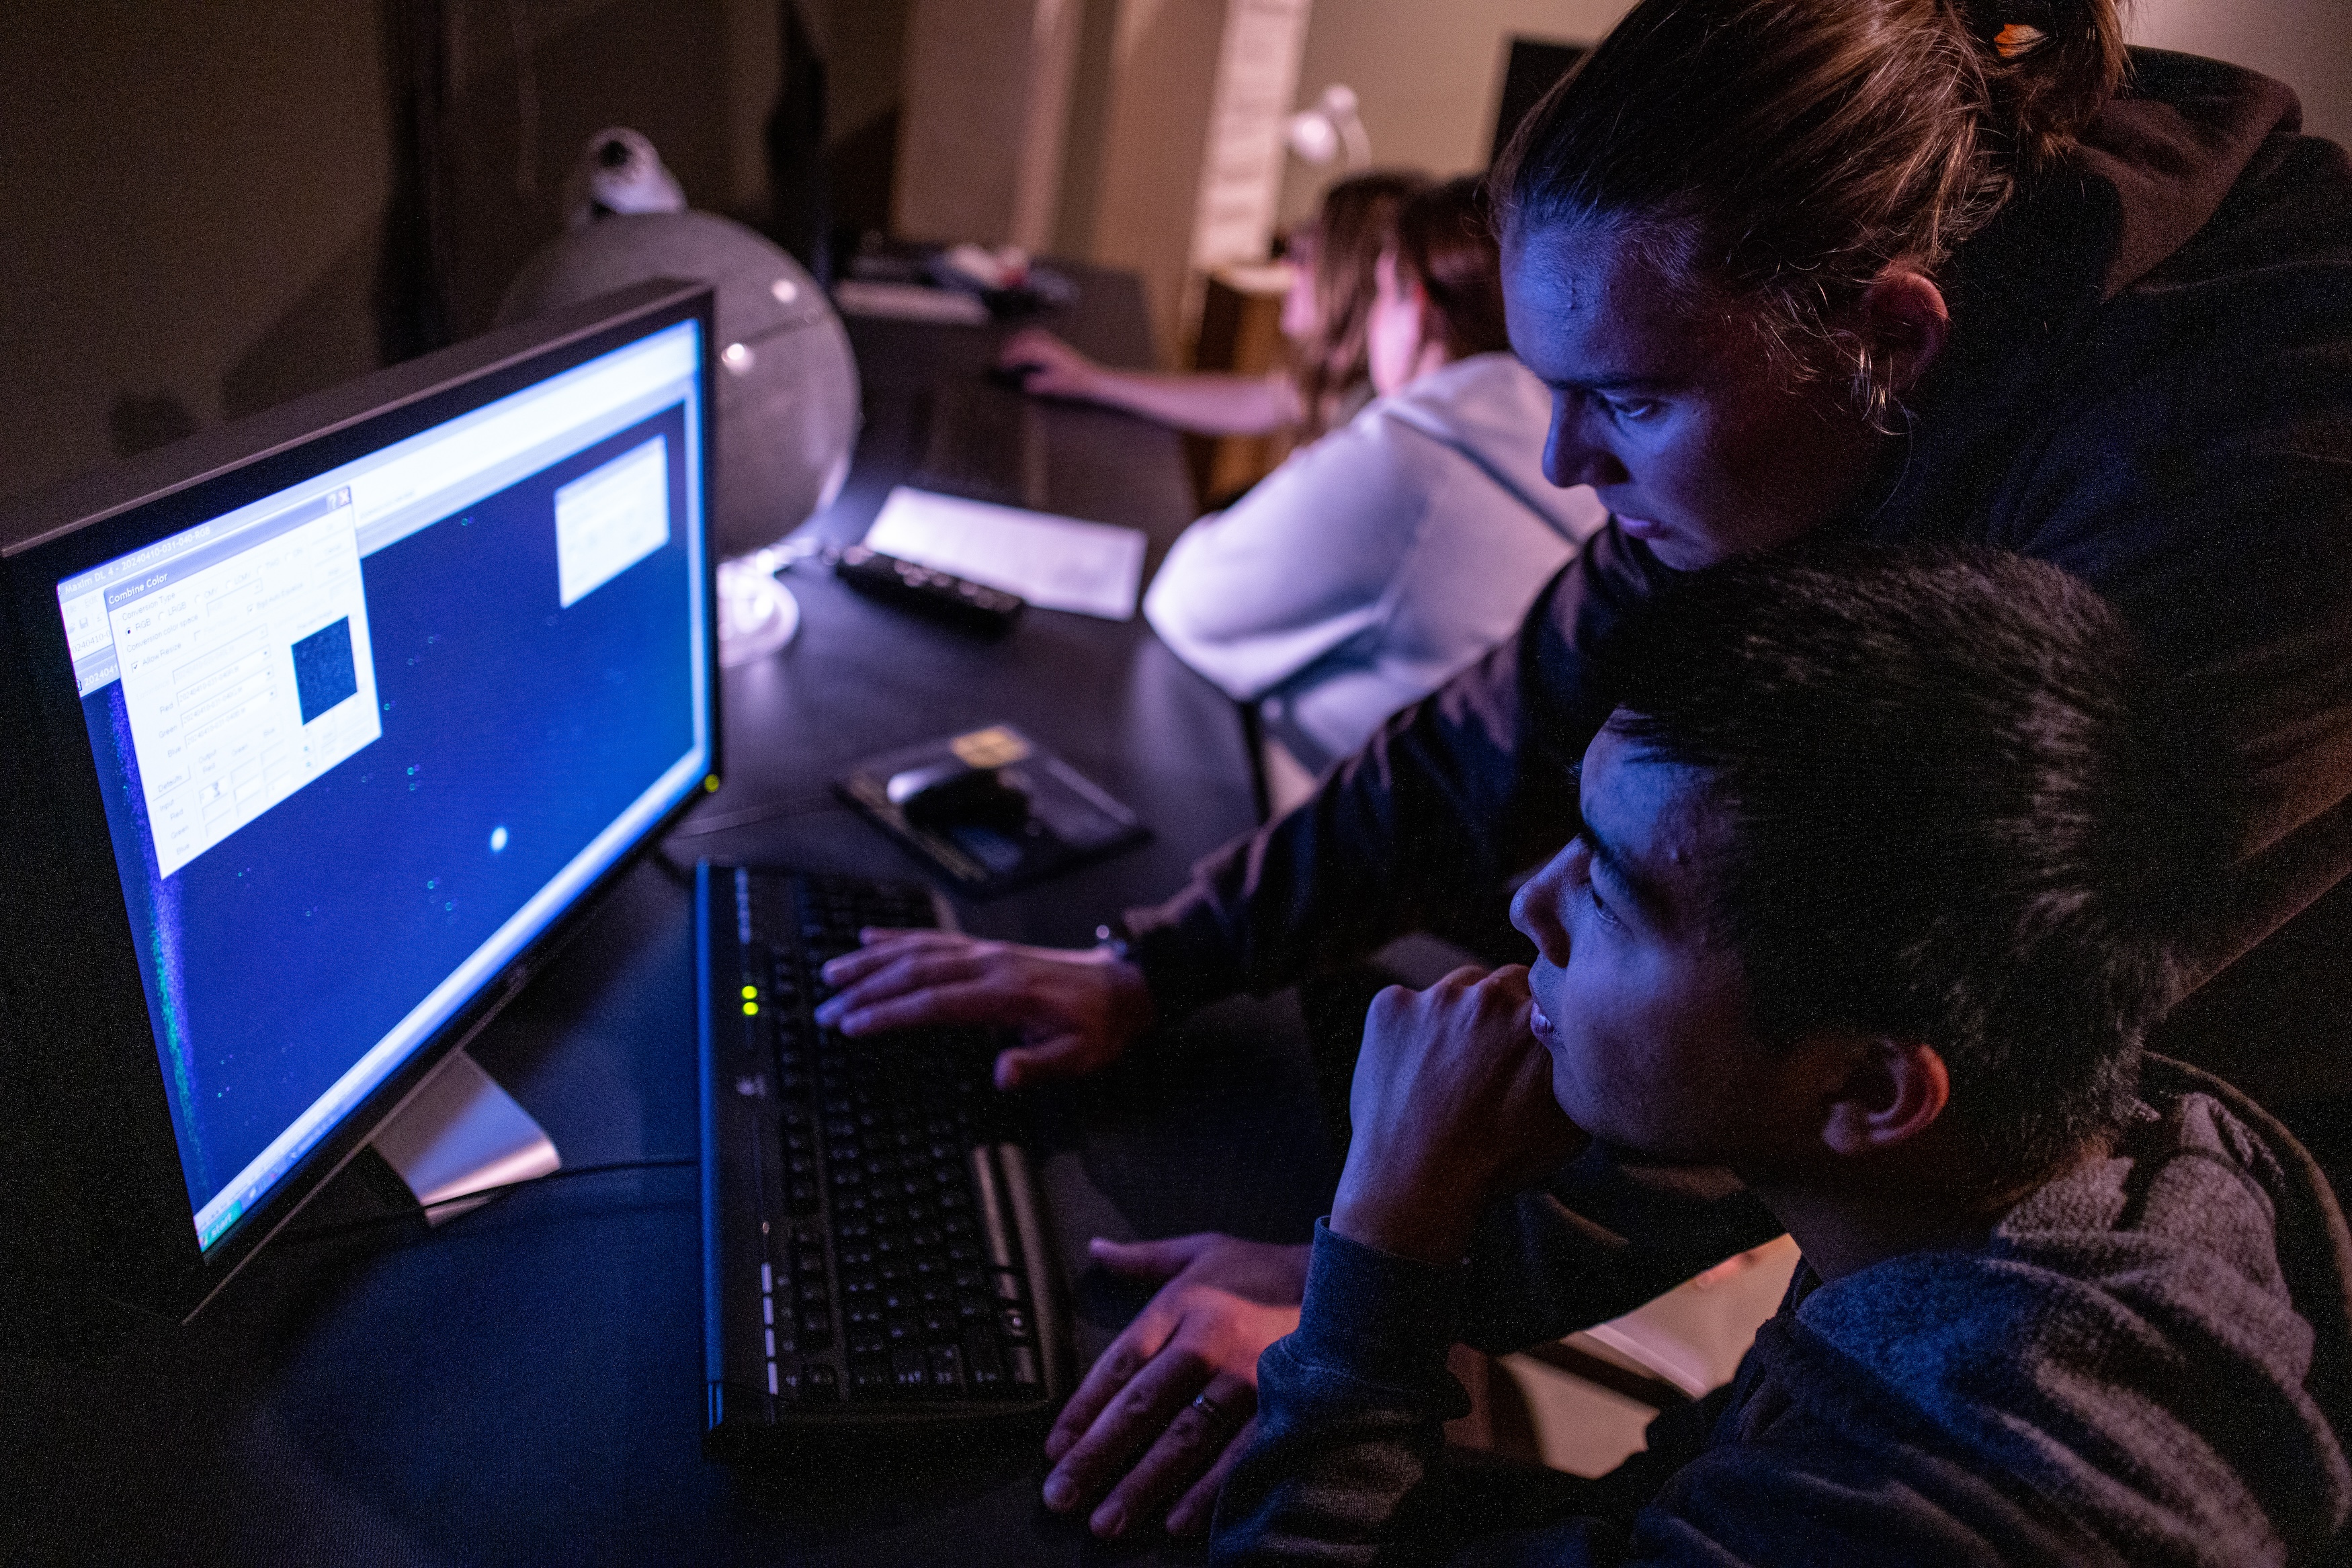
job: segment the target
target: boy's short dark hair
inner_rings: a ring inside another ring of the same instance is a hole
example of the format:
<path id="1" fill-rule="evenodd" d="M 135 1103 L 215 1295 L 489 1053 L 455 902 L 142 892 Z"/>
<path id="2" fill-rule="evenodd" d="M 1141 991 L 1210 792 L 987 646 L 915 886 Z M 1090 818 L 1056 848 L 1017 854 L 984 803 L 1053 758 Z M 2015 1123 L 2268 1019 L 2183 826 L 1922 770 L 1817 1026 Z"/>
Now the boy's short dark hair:
<path id="1" fill-rule="evenodd" d="M 1707 867 L 1718 935 L 1741 955 L 1758 1033 L 1769 1043 L 1832 1027 L 1926 1041 L 1944 1057 L 1953 1078 L 1948 1117 L 1994 1173 L 2038 1176 L 2129 1113 L 2143 1032 L 2172 1000 L 2179 893 L 2210 862 L 2203 814 L 2167 763 L 2152 691 L 2124 622 L 2092 589 L 2051 565 L 1994 553 L 1843 549 L 1738 561 L 1693 575 L 1631 618 L 1602 655 L 1602 673 L 1621 704 L 1612 722 L 1648 757 L 1700 769 L 1727 831 L 1728 862 Z"/>

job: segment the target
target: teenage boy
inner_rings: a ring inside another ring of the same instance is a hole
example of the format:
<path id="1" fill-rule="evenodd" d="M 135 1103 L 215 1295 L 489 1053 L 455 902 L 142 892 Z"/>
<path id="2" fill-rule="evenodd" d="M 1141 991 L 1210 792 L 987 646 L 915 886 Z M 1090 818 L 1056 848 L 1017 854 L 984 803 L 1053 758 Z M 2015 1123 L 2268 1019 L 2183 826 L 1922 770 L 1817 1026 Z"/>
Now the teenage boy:
<path id="1" fill-rule="evenodd" d="M 1354 1135 L 1331 1216 L 1316 1235 L 1300 1326 L 1262 1357 L 1258 1436 L 1218 1500 L 1213 1549 L 1221 1561 L 1384 1562 L 1483 1552 L 1522 1563 L 2252 1564 L 2305 1560 L 2328 1548 L 2352 1503 L 2343 1431 L 2352 1352 L 2343 1218 L 2306 1157 L 2273 1121 L 2223 1084 L 2139 1051 L 2174 988 L 2162 935 L 2201 885 L 2205 813 L 2164 778 L 2128 636 L 2100 598 L 2053 567 L 2009 557 L 1866 556 L 1718 568 L 1634 620 L 1610 654 L 1618 706 L 1582 759 L 1582 832 L 1518 892 L 1512 917 L 1540 954 L 1532 969 L 1461 970 L 1427 992 L 1385 991 L 1372 1008 L 1350 1100 Z M 1543 1278 L 1544 1197 L 1497 1202 L 1573 1159 L 1590 1192 L 1616 1163 L 1730 1169 L 1802 1246 L 1790 1292 L 1727 1388 L 1653 1425 L 1650 1448 L 1602 1483 L 1509 1486 L 1445 1458 L 1440 1425 L 1467 1404 L 1444 1366 L 1450 1343 L 1543 1322 L 1522 1281 Z"/>

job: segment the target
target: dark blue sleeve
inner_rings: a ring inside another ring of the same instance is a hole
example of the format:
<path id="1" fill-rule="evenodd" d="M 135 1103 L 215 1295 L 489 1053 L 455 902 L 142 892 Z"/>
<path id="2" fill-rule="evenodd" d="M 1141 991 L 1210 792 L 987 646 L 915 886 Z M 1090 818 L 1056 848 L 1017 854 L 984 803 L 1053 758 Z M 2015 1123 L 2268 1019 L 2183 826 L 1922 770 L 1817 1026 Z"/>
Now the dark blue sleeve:
<path id="1" fill-rule="evenodd" d="M 1328 1563 L 1370 1563 L 1392 1559 L 1401 1521 L 1416 1491 L 1428 1480 L 1442 1442 L 1443 1421 L 1468 1413 L 1470 1400 L 1444 1365 L 1458 1307 L 1459 1272 L 1404 1260 L 1354 1243 L 1318 1222 L 1299 1328 L 1265 1350 L 1259 1362 L 1259 1436 L 1220 1494 L 1213 1536 L 1212 1559 L 1221 1563 L 1307 1561 Z"/>
<path id="2" fill-rule="evenodd" d="M 1503 1520 L 1540 1511 L 1544 1499 L 1506 1497 L 1507 1492 L 1549 1493 L 1543 1473 L 1451 1476 L 1442 1458 L 1444 1422 L 1469 1412 L 1470 1401 L 1445 1366 L 1459 1311 L 1463 1272 L 1408 1260 L 1350 1241 L 1318 1223 L 1299 1327 L 1260 1357 L 1259 1437 L 1225 1484 L 1216 1511 L 1211 1554 L 1218 1563 L 1381 1563 L 1429 1562 L 1447 1556 Z M 1573 1522 L 1562 1532 L 1543 1532 L 1543 1561 L 1570 1566 L 1614 1561 L 1589 1551 L 1587 1530 Z"/>

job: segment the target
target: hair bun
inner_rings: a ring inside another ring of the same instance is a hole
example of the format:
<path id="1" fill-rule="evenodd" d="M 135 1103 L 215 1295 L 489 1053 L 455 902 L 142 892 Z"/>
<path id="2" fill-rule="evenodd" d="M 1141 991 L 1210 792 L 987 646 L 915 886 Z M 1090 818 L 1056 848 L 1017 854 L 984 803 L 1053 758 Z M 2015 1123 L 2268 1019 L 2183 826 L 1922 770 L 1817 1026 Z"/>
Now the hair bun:
<path id="1" fill-rule="evenodd" d="M 2127 57 L 2116 0 L 1952 0 L 1953 10 L 1980 56 L 1993 105 L 1995 124 L 2010 143 L 2014 161 L 2028 165 L 2046 161 L 2072 146 L 2081 130 L 2118 89 Z"/>
<path id="2" fill-rule="evenodd" d="M 1992 40 L 1996 53 L 2004 60 L 2012 60 L 2027 53 L 2046 40 L 2047 35 L 2038 28 L 2027 24 L 2011 23 L 2002 26 Z"/>

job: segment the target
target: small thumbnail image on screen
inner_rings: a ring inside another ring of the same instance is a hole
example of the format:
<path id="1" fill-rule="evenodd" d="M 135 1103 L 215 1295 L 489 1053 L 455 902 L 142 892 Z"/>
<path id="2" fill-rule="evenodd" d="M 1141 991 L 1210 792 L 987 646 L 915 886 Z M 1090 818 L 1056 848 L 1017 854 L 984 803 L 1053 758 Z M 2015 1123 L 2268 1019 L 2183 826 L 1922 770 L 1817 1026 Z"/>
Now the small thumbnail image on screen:
<path id="1" fill-rule="evenodd" d="M 359 685 L 348 616 L 291 644 L 301 722 L 307 725 L 358 693 Z"/>

